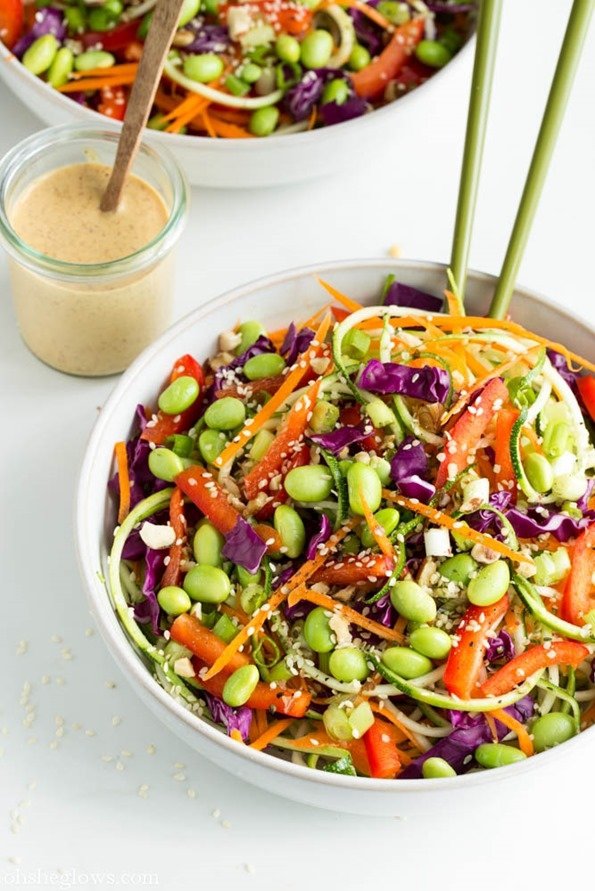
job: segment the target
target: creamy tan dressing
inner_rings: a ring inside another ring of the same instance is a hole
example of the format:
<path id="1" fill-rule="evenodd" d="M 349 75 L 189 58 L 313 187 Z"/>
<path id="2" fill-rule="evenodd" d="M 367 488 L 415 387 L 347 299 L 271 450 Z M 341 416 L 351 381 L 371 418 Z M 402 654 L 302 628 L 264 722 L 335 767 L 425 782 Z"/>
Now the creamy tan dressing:
<path id="1" fill-rule="evenodd" d="M 82 163 L 55 169 L 31 183 L 11 209 L 10 221 L 15 231 L 24 242 L 47 256 L 67 262 L 88 264 L 107 262 L 123 258 L 146 246 L 163 228 L 168 218 L 168 211 L 160 195 L 145 181 L 134 175 L 129 176 L 123 190 L 122 199 L 116 213 L 103 213 L 99 206 L 111 172 L 109 167 L 95 163 Z"/>
<path id="2" fill-rule="evenodd" d="M 157 263 L 149 254 L 145 266 L 123 277 L 116 264 L 88 277 L 55 276 L 34 271 L 12 259 L 10 263 L 13 295 L 17 317 L 24 340 L 39 358 L 62 371 L 83 375 L 102 375 L 121 371 L 166 327 L 171 313 L 172 273 L 168 255 Z M 87 264 L 113 263 L 147 246 L 163 229 L 170 216 L 162 197 L 148 183 L 136 176 L 130 176 L 125 186 L 121 205 L 115 213 L 101 213 L 99 203 L 110 173 L 110 168 L 96 163 L 81 163 L 55 169 L 34 181 L 22 192 L 9 211 L 11 225 L 22 241 L 46 256 L 68 263 Z"/>

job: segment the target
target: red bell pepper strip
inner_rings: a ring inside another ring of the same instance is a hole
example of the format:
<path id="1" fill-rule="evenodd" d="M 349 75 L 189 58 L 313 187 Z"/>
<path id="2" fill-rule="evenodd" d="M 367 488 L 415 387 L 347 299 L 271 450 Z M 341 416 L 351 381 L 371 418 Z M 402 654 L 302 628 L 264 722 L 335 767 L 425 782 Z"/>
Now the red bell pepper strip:
<path id="1" fill-rule="evenodd" d="M 358 96 L 367 99 L 374 98 L 384 90 L 388 83 L 396 78 L 416 46 L 422 39 L 425 29 L 425 22 L 423 18 L 417 18 L 409 21 L 396 29 L 390 41 L 380 55 L 374 59 L 365 68 L 351 76 L 354 89 Z"/>
<path id="2" fill-rule="evenodd" d="M 519 411 L 515 409 L 503 409 L 497 414 L 496 423 L 496 432 L 494 446 L 495 457 L 494 462 L 494 472 L 497 482 L 502 484 L 516 481 L 510 451 L 510 445 L 512 430 L 519 416 Z M 512 496 L 516 497 L 516 486 L 511 491 Z"/>
<path id="3" fill-rule="evenodd" d="M 147 425 L 141 434 L 141 439 L 160 445 L 162 445 L 169 436 L 188 430 L 197 419 L 200 408 L 200 395 L 186 411 L 174 416 L 158 411 L 156 418 L 149 421 Z M 174 364 L 168 383 L 172 382 L 182 376 L 194 377 L 202 391 L 205 381 L 205 376 L 201 365 L 191 356 L 187 354 L 179 358 Z"/>
<path id="4" fill-rule="evenodd" d="M 99 113 L 118 121 L 123 121 L 126 113 L 127 101 L 126 91 L 120 86 L 105 86 L 100 88 L 97 109 Z"/>
<path id="5" fill-rule="evenodd" d="M 515 687 L 540 670 L 558 664 L 570 665 L 576 668 L 590 654 L 587 647 L 574 641 L 564 640 L 559 640 L 551 643 L 549 647 L 538 645 L 529 648 L 498 670 L 480 687 L 481 696 L 501 696 L 511 691 Z"/>
<path id="6" fill-rule="evenodd" d="M 358 555 L 342 559 L 338 562 L 329 562 L 322 566 L 311 578 L 310 583 L 322 582 L 329 585 L 347 585 L 367 582 L 372 578 L 384 581 L 392 569 L 392 560 L 382 554 L 372 554 L 362 558 Z"/>
<path id="7" fill-rule="evenodd" d="M 219 658 L 226 648 L 226 643 L 209 629 L 197 618 L 188 612 L 177 617 L 172 624 L 170 629 L 171 639 L 187 648 L 205 664 L 211 665 Z M 240 652 L 236 652 L 221 672 L 225 675 L 229 675 L 242 666 L 250 664 L 250 660 L 246 654 Z"/>
<path id="8" fill-rule="evenodd" d="M 2 0 L 0 7 L 0 39 L 9 50 L 16 43 L 22 31 L 24 23 L 24 6 L 22 0 Z"/>
<path id="9" fill-rule="evenodd" d="M 595 586 L 594 582 L 595 566 L 595 525 L 584 531 L 576 541 L 572 550 L 572 566 L 564 588 L 561 609 L 561 614 L 564 619 L 574 624 L 581 625 L 585 624 L 585 617 L 595 606 Z"/>
<path id="10" fill-rule="evenodd" d="M 263 481 L 269 482 L 272 478 L 281 472 L 284 462 L 301 448 L 302 439 L 318 394 L 319 382 L 315 381 L 305 394 L 299 397 L 289 412 L 284 424 L 264 456 L 252 469 L 244 479 L 244 490 L 248 499 L 254 499 L 264 488 Z"/>
<path id="11" fill-rule="evenodd" d="M 350 311 L 343 307 L 333 305 L 330 309 L 335 321 L 341 322 L 351 314 Z"/>
<path id="12" fill-rule="evenodd" d="M 110 30 L 102 32 L 87 31 L 78 37 L 86 48 L 98 46 L 100 44 L 103 49 L 110 52 L 118 51 L 124 49 L 132 42 L 136 39 L 137 34 L 140 23 L 138 19 L 128 23 L 124 23 L 116 26 Z"/>
<path id="13" fill-rule="evenodd" d="M 181 571 L 180 567 L 186 535 L 186 526 L 183 507 L 183 495 L 180 489 L 176 488 L 173 493 L 170 500 L 170 523 L 174 531 L 176 538 L 174 543 L 169 550 L 169 560 L 164 572 L 161 582 L 161 587 L 175 585 L 179 585 L 180 581 Z"/>
<path id="14" fill-rule="evenodd" d="M 496 627 L 509 608 L 509 599 L 507 595 L 489 607 L 469 606 L 456 631 L 457 640 L 450 651 L 446 664 L 443 681 L 448 691 L 462 699 L 468 699 L 473 696 L 483 667 L 488 634 Z"/>
<path id="15" fill-rule="evenodd" d="M 241 515 L 229 501 L 226 494 L 219 486 L 210 472 L 200 465 L 195 465 L 185 470 L 176 477 L 175 482 L 179 489 L 192 501 L 219 532 L 223 535 L 229 534 L 236 524 Z"/>
<path id="16" fill-rule="evenodd" d="M 482 436 L 495 414 L 499 412 L 508 398 L 508 390 L 500 378 L 491 379 L 473 401 L 472 405 L 467 408 L 452 427 L 450 440 L 446 444 L 444 451 L 444 459 L 439 467 L 436 482 L 436 488 L 442 488 L 451 476 L 450 468 L 454 465 L 456 469 L 455 475 L 468 466 L 468 459 L 474 446 Z"/>
<path id="17" fill-rule="evenodd" d="M 233 385 L 220 389 L 216 394 L 216 398 L 218 399 L 230 396 L 246 400 L 248 393 L 250 397 L 262 392 L 272 394 L 277 391 L 285 379 L 283 375 L 276 376 L 243 383 L 239 386 Z"/>
<path id="18" fill-rule="evenodd" d="M 370 770 L 370 775 L 374 778 L 391 779 L 396 777 L 401 768 L 400 756 L 391 734 L 386 732 L 387 725 L 383 721 L 376 719 L 371 727 L 367 730 L 363 736 L 365 748 Z"/>
<path id="19" fill-rule="evenodd" d="M 583 403 L 592 421 L 595 421 L 595 376 L 585 376 L 577 379 L 577 386 Z"/>

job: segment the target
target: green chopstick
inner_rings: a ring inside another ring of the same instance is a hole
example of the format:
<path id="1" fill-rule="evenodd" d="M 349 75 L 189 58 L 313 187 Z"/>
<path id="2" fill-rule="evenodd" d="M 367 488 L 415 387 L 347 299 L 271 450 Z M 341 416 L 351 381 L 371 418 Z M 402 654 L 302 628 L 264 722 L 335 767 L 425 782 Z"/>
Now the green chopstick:
<path id="1" fill-rule="evenodd" d="M 467 268 L 486 130 L 497 47 L 502 6 L 502 0 L 482 0 L 479 13 L 474 64 L 467 118 L 467 125 L 451 256 L 450 268 L 460 294 L 463 299 L 467 272 Z"/>
<path id="2" fill-rule="evenodd" d="M 489 317 L 502 319 L 508 311 L 518 271 L 538 204 L 567 104 L 588 29 L 589 22 L 595 6 L 595 0 L 574 0 L 564 39 L 530 166 L 500 275 L 489 311 Z"/>

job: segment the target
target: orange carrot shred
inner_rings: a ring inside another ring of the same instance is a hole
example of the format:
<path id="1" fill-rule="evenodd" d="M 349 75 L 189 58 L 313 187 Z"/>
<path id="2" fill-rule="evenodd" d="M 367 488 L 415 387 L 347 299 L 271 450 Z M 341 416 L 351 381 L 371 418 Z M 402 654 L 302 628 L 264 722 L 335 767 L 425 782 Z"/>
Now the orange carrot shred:
<path id="1" fill-rule="evenodd" d="M 359 487 L 359 497 L 367 525 L 379 548 L 387 557 L 394 559 L 394 549 L 390 541 L 383 528 L 376 519 L 367 502 L 363 491 L 363 487 Z"/>
<path id="2" fill-rule="evenodd" d="M 237 742 L 244 744 L 244 740 L 243 740 L 241 732 L 237 729 L 233 728 L 230 732 L 230 738 Z"/>
<path id="3" fill-rule="evenodd" d="M 449 530 L 453 530 L 465 538 L 499 553 L 516 563 L 525 563 L 532 566 L 534 562 L 528 557 L 512 550 L 498 540 L 484 533 L 479 532 L 473 529 L 461 520 L 456 520 L 447 514 L 430 506 L 388 490 L 383 490 L 383 498 L 398 504 L 403 507 L 428 519 L 437 525 L 443 526 Z"/>
<path id="4" fill-rule="evenodd" d="M 333 286 L 322 279 L 318 278 L 319 284 L 336 300 L 352 313 L 363 308 L 361 304 L 339 291 Z"/>
<path id="5" fill-rule="evenodd" d="M 362 0 L 349 0 L 345 3 L 341 3 L 341 5 L 346 5 L 359 11 L 365 16 L 375 23 L 389 32 L 393 32 L 395 30 L 395 26 L 375 8 Z"/>
<path id="6" fill-rule="evenodd" d="M 510 715 L 503 709 L 499 709 L 491 712 L 491 717 L 505 725 L 509 730 L 516 734 L 521 751 L 528 757 L 534 755 L 534 746 L 530 736 L 523 724 Z"/>
<path id="7" fill-rule="evenodd" d="M 288 599 L 288 605 L 292 606 L 301 600 L 306 600 L 329 611 L 339 613 L 349 624 L 355 624 L 385 639 L 401 643 L 405 637 L 399 632 L 391 628 L 388 628 L 360 613 L 330 596 L 302 586 L 293 590 Z"/>
<path id="8" fill-rule="evenodd" d="M 119 500 L 118 523 L 122 523 L 130 512 L 130 483 L 126 445 L 126 442 L 116 442 L 114 449 L 117 466 L 119 490 Z"/>
<path id="9" fill-rule="evenodd" d="M 294 718 L 287 718 L 273 723 L 250 744 L 253 749 L 260 751 L 264 749 L 286 730 L 293 722 Z"/>

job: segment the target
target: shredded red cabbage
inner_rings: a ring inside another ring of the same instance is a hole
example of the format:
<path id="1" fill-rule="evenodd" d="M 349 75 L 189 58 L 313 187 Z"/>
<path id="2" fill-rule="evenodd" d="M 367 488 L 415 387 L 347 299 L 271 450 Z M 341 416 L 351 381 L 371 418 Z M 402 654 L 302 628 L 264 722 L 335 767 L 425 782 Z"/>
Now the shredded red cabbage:
<path id="1" fill-rule="evenodd" d="M 449 392 L 449 375 L 445 369 L 429 366 L 415 368 L 390 362 L 383 363 L 376 359 L 371 359 L 360 373 L 358 385 L 370 392 L 382 394 L 400 394 L 432 403 L 445 403 Z"/>
<path id="2" fill-rule="evenodd" d="M 397 484 L 403 479 L 415 476 L 423 478 L 427 477 L 429 469 L 429 465 L 428 458 L 421 442 L 412 436 L 409 436 L 401 443 L 391 461 L 391 477 Z"/>
<path id="3" fill-rule="evenodd" d="M 388 287 L 383 299 L 384 305 L 391 305 L 415 308 L 432 312 L 438 312 L 442 309 L 443 303 L 442 298 L 436 297 L 409 285 L 395 281 Z"/>
<path id="4" fill-rule="evenodd" d="M 318 546 L 327 541 L 331 534 L 332 530 L 330 521 L 326 514 L 321 514 L 321 525 L 319 531 L 313 536 L 311 538 L 307 546 L 306 555 L 308 560 L 312 560 L 318 555 Z"/>
<path id="5" fill-rule="evenodd" d="M 301 121 L 307 119 L 313 107 L 321 97 L 325 84 L 338 76 L 335 69 L 321 68 L 307 71 L 299 82 L 288 90 L 283 101 L 284 108 L 291 114 L 296 121 Z"/>
<path id="6" fill-rule="evenodd" d="M 349 8 L 347 11 L 353 21 L 355 32 L 359 43 L 365 46 L 369 51 L 372 57 L 379 55 L 384 46 L 384 30 L 373 22 L 359 10 L 354 8 Z M 379 0 L 368 0 L 367 5 L 374 7 L 378 5 Z"/>
<path id="7" fill-rule="evenodd" d="M 416 475 L 401 479 L 397 485 L 402 495 L 408 498 L 414 498 L 425 504 L 429 503 L 435 494 L 436 490 L 435 486 L 428 481 L 424 480 Z"/>
<path id="8" fill-rule="evenodd" d="M 349 97 L 343 102 L 339 104 L 335 102 L 325 103 L 320 106 L 320 114 L 325 126 L 329 126 L 342 123 L 359 117 L 363 115 L 370 109 L 370 105 L 360 97 L 354 95 Z"/>
<path id="9" fill-rule="evenodd" d="M 261 561 L 266 551 L 266 545 L 246 520 L 242 517 L 238 517 L 235 525 L 231 531 L 227 534 L 225 543 L 222 552 L 223 556 L 232 562 L 245 568 L 248 572 L 255 573 L 260 567 Z"/>
<path id="10" fill-rule="evenodd" d="M 205 699 L 214 721 L 224 726 L 229 736 L 233 730 L 238 730 L 245 742 L 248 738 L 253 714 L 251 709 L 246 706 L 235 708 L 229 706 L 220 699 L 203 691 L 201 694 Z"/>
<path id="11" fill-rule="evenodd" d="M 496 636 L 489 639 L 485 655 L 488 662 L 493 662 L 501 660 L 509 661 L 515 656 L 515 648 L 511 635 L 503 628 Z"/>
<path id="12" fill-rule="evenodd" d="M 422 779 L 422 766 L 425 761 L 433 757 L 439 757 L 447 761 L 458 775 L 465 773 L 474 766 L 473 753 L 479 745 L 492 741 L 492 735 L 483 713 L 475 714 L 450 712 L 452 721 L 454 715 L 461 715 L 460 719 L 455 717 L 453 722 L 454 730 L 449 736 L 442 738 L 426 752 L 417 758 L 399 774 L 399 779 Z M 529 720 L 533 713 L 535 705 L 531 697 L 527 696 L 512 706 L 506 708 L 505 711 L 514 718 L 524 724 Z M 499 741 L 510 732 L 501 722 L 495 721 Z"/>
<path id="13" fill-rule="evenodd" d="M 595 511 L 586 511 L 579 520 L 562 513 L 558 513 L 545 507 L 530 507 L 526 514 L 516 508 L 512 508 L 505 513 L 507 518 L 520 538 L 534 538 L 545 533 L 551 533 L 559 542 L 565 542 L 580 535 L 582 531 L 590 526 L 595 520 Z"/>
<path id="14" fill-rule="evenodd" d="M 365 439 L 373 431 L 369 430 L 365 431 L 363 422 L 360 426 L 346 426 L 339 428 L 327 433 L 310 435 L 308 439 L 335 455 L 339 453 L 347 446 Z"/>
<path id="15" fill-rule="evenodd" d="M 157 599 L 156 592 L 165 567 L 165 562 L 166 551 L 156 550 L 147 548 L 145 556 L 145 577 L 142 588 L 145 599 L 139 603 L 134 605 L 134 617 L 141 625 L 150 623 L 152 630 L 155 635 L 159 634 L 159 621 L 160 609 Z"/>
<path id="16" fill-rule="evenodd" d="M 218 53 L 225 52 L 228 48 L 230 44 L 230 36 L 227 27 L 220 25 L 205 24 L 200 18 L 195 21 L 190 23 L 185 27 L 194 31 L 195 37 L 191 44 L 184 47 L 184 52 L 197 53 L 213 52 Z"/>
<path id="17" fill-rule="evenodd" d="M 39 38 L 52 33 L 61 44 L 66 37 L 66 26 L 63 11 L 54 7 L 48 6 L 36 11 L 34 18 L 34 22 L 28 33 L 21 37 L 13 47 L 12 52 L 20 59 L 29 47 Z"/>
<path id="18" fill-rule="evenodd" d="M 298 331 L 293 321 L 292 321 L 289 326 L 279 352 L 285 359 L 289 366 L 293 365 L 300 354 L 304 352 L 309 346 L 316 333 L 309 328 L 305 327 Z"/>

